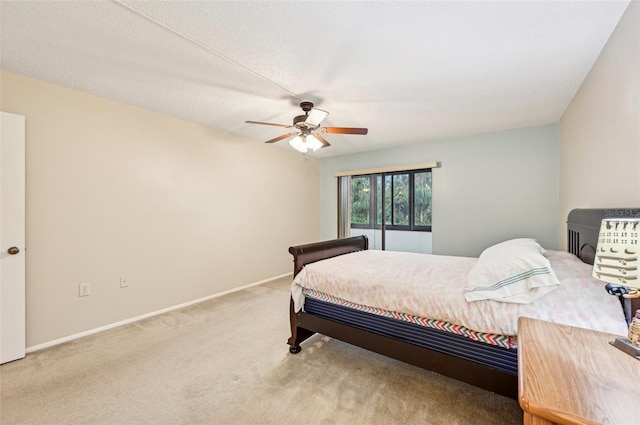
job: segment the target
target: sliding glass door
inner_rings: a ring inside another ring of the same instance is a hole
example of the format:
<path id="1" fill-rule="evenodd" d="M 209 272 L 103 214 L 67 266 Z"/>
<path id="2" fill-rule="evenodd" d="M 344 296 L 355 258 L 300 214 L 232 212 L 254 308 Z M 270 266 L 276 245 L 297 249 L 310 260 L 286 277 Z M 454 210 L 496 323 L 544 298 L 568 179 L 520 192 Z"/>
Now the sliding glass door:
<path id="1" fill-rule="evenodd" d="M 388 173 L 375 173 L 340 177 L 339 184 L 339 212 L 340 222 L 346 236 L 347 230 L 345 224 L 349 223 L 348 234 L 353 235 L 368 235 L 371 249 L 379 249 L 431 253 L 432 212 L 432 176 L 431 169 L 420 169 L 418 170 L 396 171 Z M 345 196 L 346 189 L 350 193 Z"/>

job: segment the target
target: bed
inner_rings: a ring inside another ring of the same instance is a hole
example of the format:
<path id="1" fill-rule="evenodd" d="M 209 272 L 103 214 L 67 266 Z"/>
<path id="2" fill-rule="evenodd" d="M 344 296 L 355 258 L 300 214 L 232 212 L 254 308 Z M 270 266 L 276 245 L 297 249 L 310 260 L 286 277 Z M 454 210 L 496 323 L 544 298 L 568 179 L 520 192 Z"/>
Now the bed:
<path id="1" fill-rule="evenodd" d="M 403 259 L 394 254 L 368 251 L 368 238 L 360 236 L 290 247 L 289 252 L 294 256 L 294 282 L 290 307 L 291 336 L 288 341 L 292 354 L 302 351 L 301 343 L 314 334 L 319 333 L 471 384 L 513 398 L 517 398 L 517 333 L 514 327 L 519 314 L 624 335 L 626 327 L 623 305 L 605 292 L 604 285 L 589 276 L 601 220 L 606 217 L 630 217 L 636 215 L 640 209 L 578 209 L 571 212 L 568 218 L 568 252 L 542 250 L 549 263 L 552 277 L 559 276 L 559 284 L 549 283 L 548 293 L 540 293 L 533 302 L 520 301 L 505 303 L 492 300 L 464 301 L 475 289 L 466 289 L 464 294 L 454 285 L 451 290 L 440 289 L 418 296 L 418 300 L 441 297 L 434 302 L 441 311 L 448 311 L 453 303 L 474 307 L 463 315 L 463 320 L 477 319 L 470 327 L 456 322 L 456 318 L 429 317 L 421 313 L 415 301 L 405 302 L 407 294 L 391 300 L 391 291 L 398 279 L 380 276 L 382 268 L 376 269 L 376 264 L 388 264 L 382 261 L 399 261 L 404 271 Z M 485 258 L 485 252 L 479 259 L 405 253 L 427 261 L 436 259 L 440 262 L 438 275 L 452 281 L 462 279 L 476 270 L 476 264 Z M 487 308 L 497 306 L 504 305 L 496 328 L 486 332 L 481 323 Z M 361 298 L 363 291 L 357 286 L 373 282 L 378 299 Z M 348 272 L 355 258 L 362 268 Z M 364 275 L 364 283 L 355 281 L 353 275 Z M 389 308 L 381 308 L 378 301 L 391 303 Z M 324 275 L 322 270 L 334 267 L 335 271 Z M 408 263 L 423 261 L 413 256 Z M 542 306 L 547 300 L 552 304 L 544 310 Z M 519 241 L 510 241 L 509 249 Z M 419 285 L 408 291 L 420 291 Z M 603 316 L 594 315 L 594 311 L 601 311 Z M 639 306 L 626 305 L 628 310 Z M 389 260 L 379 255 L 394 257 Z M 336 274 L 335 270 L 345 270 Z"/>

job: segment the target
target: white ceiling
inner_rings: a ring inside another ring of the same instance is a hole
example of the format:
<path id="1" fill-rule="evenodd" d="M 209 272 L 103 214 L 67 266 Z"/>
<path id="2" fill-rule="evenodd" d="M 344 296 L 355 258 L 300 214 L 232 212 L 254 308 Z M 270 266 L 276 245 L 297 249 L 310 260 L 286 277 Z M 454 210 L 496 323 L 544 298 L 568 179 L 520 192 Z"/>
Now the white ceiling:
<path id="1" fill-rule="evenodd" d="M 304 98 L 315 102 L 317 107 L 330 112 L 323 126 L 369 127 L 369 135 L 326 135 L 332 146 L 316 152 L 314 156 L 330 156 L 425 141 L 557 122 L 592 66 L 630 1 L 421 1 L 348 2 L 334 1 L 98 1 L 4 1 L 0 1 L 0 68 L 193 121 L 262 142 L 288 132 L 283 128 L 244 124 L 245 119 L 287 124 L 302 112 L 297 105 Z M 288 147 L 286 140 L 275 145 Z"/>

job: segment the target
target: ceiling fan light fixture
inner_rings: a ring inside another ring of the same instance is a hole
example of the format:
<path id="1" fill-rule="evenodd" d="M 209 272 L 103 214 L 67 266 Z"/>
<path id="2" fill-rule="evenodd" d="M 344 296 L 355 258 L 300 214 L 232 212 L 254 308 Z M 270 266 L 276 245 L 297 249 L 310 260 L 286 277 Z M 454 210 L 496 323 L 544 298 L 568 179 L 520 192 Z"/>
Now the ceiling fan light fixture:
<path id="1" fill-rule="evenodd" d="M 317 138 L 312 135 L 298 135 L 289 141 L 290 146 L 302 153 L 305 153 L 309 151 L 315 151 L 321 148 L 323 145 Z"/>
<path id="2" fill-rule="evenodd" d="M 313 151 L 316 151 L 324 146 L 323 145 L 317 138 L 312 135 L 308 135 L 306 138 L 306 143 L 309 149 Z"/>
<path id="3" fill-rule="evenodd" d="M 301 136 L 297 136 L 295 137 L 289 141 L 290 146 L 302 153 L 306 153 L 308 149 Z"/>

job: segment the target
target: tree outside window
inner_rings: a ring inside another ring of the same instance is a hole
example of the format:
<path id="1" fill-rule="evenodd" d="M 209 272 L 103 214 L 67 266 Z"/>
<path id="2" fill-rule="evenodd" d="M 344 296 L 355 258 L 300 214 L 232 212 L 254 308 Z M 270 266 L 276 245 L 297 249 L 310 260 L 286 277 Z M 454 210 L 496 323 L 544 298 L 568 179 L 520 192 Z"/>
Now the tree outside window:
<path id="1" fill-rule="evenodd" d="M 384 180 L 385 225 L 387 229 L 396 230 L 431 231 L 432 207 L 432 174 L 430 169 L 425 170 L 405 171 L 386 174 Z M 371 175 L 355 176 L 351 178 L 351 228 L 380 228 L 382 221 L 382 174 L 372 174 Z M 375 216 L 375 222 L 371 222 L 371 217 Z"/>
<path id="2" fill-rule="evenodd" d="M 360 176 L 351 178 L 351 224 L 370 224 L 370 178 L 367 176 Z"/>

